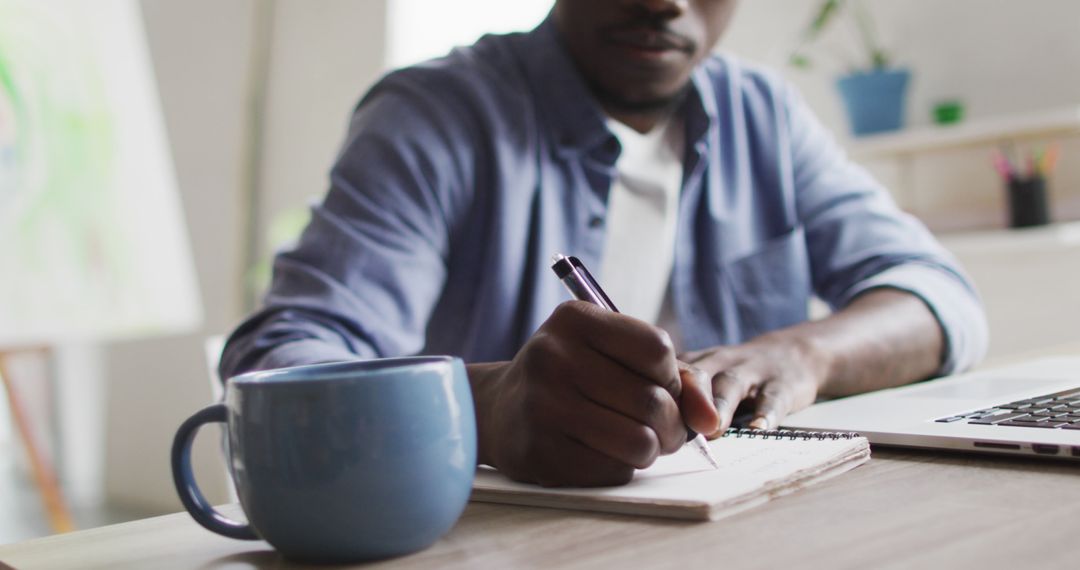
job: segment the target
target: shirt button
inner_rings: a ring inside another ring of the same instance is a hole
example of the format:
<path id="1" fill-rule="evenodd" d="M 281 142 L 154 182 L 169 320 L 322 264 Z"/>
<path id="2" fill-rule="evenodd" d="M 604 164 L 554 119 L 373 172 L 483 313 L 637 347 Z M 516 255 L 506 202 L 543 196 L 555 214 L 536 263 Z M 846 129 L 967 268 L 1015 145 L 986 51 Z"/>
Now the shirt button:
<path id="1" fill-rule="evenodd" d="M 604 226 L 604 218 L 600 216 L 592 216 L 589 221 L 588 224 L 590 228 L 598 228 Z"/>

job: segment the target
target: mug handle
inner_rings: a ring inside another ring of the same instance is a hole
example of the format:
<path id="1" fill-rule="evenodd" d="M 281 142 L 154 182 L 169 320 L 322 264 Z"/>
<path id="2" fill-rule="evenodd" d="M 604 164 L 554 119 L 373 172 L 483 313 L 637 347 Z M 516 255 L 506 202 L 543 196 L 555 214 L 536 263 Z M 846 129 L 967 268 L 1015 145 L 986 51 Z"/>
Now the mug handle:
<path id="1" fill-rule="evenodd" d="M 244 540 L 259 540 L 250 524 L 240 523 L 227 518 L 212 507 L 198 488 L 191 466 L 191 445 L 198 430 L 202 425 L 213 422 L 227 423 L 227 407 L 223 404 L 216 404 L 205 408 L 187 419 L 180 427 L 175 436 L 171 452 L 171 460 L 173 479 L 181 502 L 190 515 L 203 527 L 213 532 L 232 538 Z"/>

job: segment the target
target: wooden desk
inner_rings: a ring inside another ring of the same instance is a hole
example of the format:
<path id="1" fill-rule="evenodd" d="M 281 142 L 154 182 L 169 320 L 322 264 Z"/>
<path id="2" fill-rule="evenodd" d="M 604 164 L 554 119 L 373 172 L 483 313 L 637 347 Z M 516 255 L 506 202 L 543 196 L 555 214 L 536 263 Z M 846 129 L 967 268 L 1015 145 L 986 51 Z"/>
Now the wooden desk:
<path id="1" fill-rule="evenodd" d="M 839 477 L 716 523 L 692 523 L 521 507 L 471 504 L 456 526 L 431 548 L 413 555 L 369 565 L 380 568 L 491 568 L 544 567 L 616 568 L 907 568 L 930 567 L 974 568 L 1027 567 L 1036 562 L 1046 568 L 1075 568 L 1078 560 L 1074 545 L 1080 526 L 1080 466 L 1070 463 L 969 455 L 878 449 L 869 463 Z M 138 569 L 295 568 L 263 543 L 230 540 L 201 529 L 186 513 L 182 513 L 0 547 L 0 561 L 19 569 Z"/>

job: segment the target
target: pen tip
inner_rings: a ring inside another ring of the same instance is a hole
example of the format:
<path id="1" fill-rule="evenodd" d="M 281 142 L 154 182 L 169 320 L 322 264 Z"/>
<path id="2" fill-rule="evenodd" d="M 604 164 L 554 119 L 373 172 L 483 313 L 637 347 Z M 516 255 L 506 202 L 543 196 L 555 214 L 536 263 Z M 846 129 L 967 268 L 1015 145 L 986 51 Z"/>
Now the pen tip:
<path id="1" fill-rule="evenodd" d="M 707 441 L 703 435 L 699 434 L 692 440 L 692 445 L 695 447 L 714 469 L 718 469 L 721 467 L 712 453 L 711 449 L 708 445 Z"/>
<path id="2" fill-rule="evenodd" d="M 705 451 L 705 458 L 714 470 L 719 470 L 720 466 L 716 459 L 710 451 Z"/>

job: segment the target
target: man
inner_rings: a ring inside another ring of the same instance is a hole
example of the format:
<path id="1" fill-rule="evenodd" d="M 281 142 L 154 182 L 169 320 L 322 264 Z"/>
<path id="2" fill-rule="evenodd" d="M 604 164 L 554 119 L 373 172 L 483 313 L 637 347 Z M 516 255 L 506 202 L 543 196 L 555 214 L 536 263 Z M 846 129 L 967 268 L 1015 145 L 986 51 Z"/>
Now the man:
<path id="1" fill-rule="evenodd" d="M 969 283 L 922 226 L 896 209 L 882 188 L 844 156 L 796 95 L 777 79 L 728 57 L 708 55 L 733 15 L 734 0 L 557 0 L 549 18 L 531 33 L 487 38 L 435 61 L 387 75 L 362 100 L 331 178 L 332 186 L 296 249 L 279 255 L 266 305 L 232 335 L 221 365 L 222 378 L 245 370 L 335 360 L 427 353 L 460 355 L 466 360 L 477 410 L 480 460 L 520 480 L 549 485 L 619 484 L 686 441 L 686 426 L 710 435 L 727 428 L 739 403 L 748 403 L 753 427 L 771 427 L 820 395 L 844 395 L 913 381 L 970 367 L 986 348 L 985 320 Z M 592 266 L 623 313 L 612 313 L 569 298 L 547 266 L 556 251 L 576 255 Z M 816 294 L 836 311 L 825 319 L 807 322 L 807 303 Z"/>

